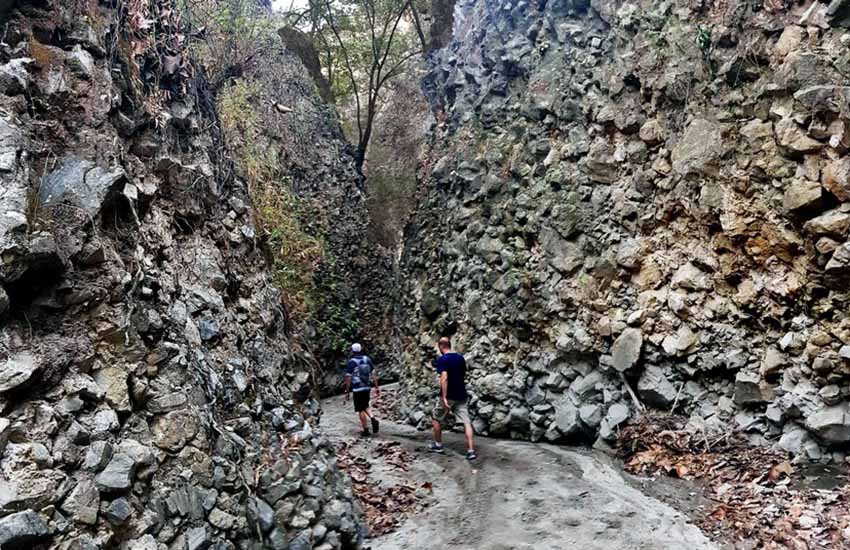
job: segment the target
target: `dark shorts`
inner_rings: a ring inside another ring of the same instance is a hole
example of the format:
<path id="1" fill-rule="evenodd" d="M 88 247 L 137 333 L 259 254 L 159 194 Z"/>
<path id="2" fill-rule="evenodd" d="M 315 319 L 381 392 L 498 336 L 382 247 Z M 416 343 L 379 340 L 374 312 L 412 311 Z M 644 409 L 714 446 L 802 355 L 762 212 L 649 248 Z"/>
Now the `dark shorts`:
<path id="1" fill-rule="evenodd" d="M 369 408 L 370 400 L 370 396 L 371 390 L 365 391 L 359 391 L 353 392 L 353 398 L 354 408 L 355 412 L 360 412 L 364 411 Z"/>

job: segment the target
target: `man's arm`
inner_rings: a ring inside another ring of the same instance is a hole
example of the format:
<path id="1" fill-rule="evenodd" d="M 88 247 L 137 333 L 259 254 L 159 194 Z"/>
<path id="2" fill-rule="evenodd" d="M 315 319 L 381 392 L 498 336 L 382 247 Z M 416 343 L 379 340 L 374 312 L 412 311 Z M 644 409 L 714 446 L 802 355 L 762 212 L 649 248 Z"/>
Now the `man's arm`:
<path id="1" fill-rule="evenodd" d="M 447 409 L 450 408 L 447 398 L 448 375 L 447 371 L 443 371 L 440 375 L 440 379 L 441 393 L 442 400 Z"/>
<path id="2" fill-rule="evenodd" d="M 350 394 L 351 376 L 350 374 L 346 373 L 345 376 L 345 401 L 347 402 L 349 399 Z"/>

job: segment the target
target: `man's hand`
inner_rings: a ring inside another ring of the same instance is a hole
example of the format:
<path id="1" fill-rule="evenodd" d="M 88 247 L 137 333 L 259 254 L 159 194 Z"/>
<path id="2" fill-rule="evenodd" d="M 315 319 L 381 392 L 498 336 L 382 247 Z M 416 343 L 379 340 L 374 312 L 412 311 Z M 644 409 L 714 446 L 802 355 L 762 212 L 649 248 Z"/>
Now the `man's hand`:
<path id="1" fill-rule="evenodd" d="M 376 387 L 376 398 L 380 398 L 381 396 L 381 389 L 378 387 Z"/>
<path id="2" fill-rule="evenodd" d="M 451 410 L 450 404 L 449 403 L 446 397 L 442 397 L 442 401 L 444 406 L 445 406 L 446 410 Z"/>
<path id="3" fill-rule="evenodd" d="M 345 393 L 345 397 L 344 400 L 346 404 L 349 400 L 350 396 L 348 392 Z"/>

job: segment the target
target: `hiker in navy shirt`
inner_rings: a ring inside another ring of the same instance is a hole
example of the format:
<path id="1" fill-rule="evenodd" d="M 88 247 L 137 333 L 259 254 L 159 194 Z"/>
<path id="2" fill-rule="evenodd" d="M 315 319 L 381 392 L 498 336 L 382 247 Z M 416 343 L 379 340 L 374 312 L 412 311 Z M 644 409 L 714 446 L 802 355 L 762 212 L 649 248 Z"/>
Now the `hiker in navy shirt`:
<path id="1" fill-rule="evenodd" d="M 376 397 L 380 399 L 380 390 L 371 359 L 366 355 L 362 353 L 362 347 L 358 342 L 352 345 L 352 356 L 345 367 L 345 401 L 349 401 L 349 393 L 354 392 L 354 410 L 358 414 L 363 429 L 361 436 L 370 436 L 368 421 L 371 420 L 372 429 L 376 435 L 379 430 L 379 422 L 372 414 L 369 407 L 372 385 L 376 390 Z"/>
<path id="2" fill-rule="evenodd" d="M 428 449 L 439 454 L 444 452 L 441 440 L 442 427 L 440 423 L 447 420 L 449 412 L 453 414 L 456 420 L 464 424 L 465 434 L 468 449 L 466 455 L 467 460 L 473 460 L 478 457 L 474 449 L 473 435 L 474 433 L 469 414 L 467 403 L 469 397 L 465 385 L 466 363 L 464 357 L 459 353 L 451 350 L 451 341 L 447 336 L 439 339 L 438 348 L 441 355 L 437 362 L 436 369 L 439 376 L 441 390 L 439 399 L 433 413 L 433 425 L 434 441 Z"/>

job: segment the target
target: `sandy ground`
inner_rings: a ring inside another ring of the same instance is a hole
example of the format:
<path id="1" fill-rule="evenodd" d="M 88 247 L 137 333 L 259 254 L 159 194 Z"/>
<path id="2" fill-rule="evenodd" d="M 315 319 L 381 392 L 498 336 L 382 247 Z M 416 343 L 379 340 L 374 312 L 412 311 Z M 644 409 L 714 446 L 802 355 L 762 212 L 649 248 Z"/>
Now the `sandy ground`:
<path id="1" fill-rule="evenodd" d="M 706 550 L 719 548 L 690 523 L 687 516 L 659 500 L 675 502 L 683 487 L 670 485 L 664 480 L 653 482 L 652 488 L 644 490 L 641 483 L 623 473 L 615 462 L 603 454 L 577 449 L 523 442 L 482 438 L 476 440 L 480 458 L 471 464 L 464 457 L 465 445 L 461 433 L 444 433 L 445 456 L 426 452 L 430 434 L 383 420 L 380 435 L 367 439 L 358 438 L 359 425 L 350 403 L 345 405 L 341 396 L 324 401 L 323 429 L 335 443 L 356 440 L 349 451 L 368 459 L 372 466 L 369 478 L 375 483 L 386 485 L 403 482 L 418 487 L 431 485 L 422 507 L 406 516 L 394 532 L 368 541 L 366 546 L 376 550 L 451 548 L 485 550 L 550 550 L 555 549 L 598 550 Z M 396 441 L 411 452 L 413 457 L 405 472 L 382 461 L 375 451 L 381 440 Z"/>

